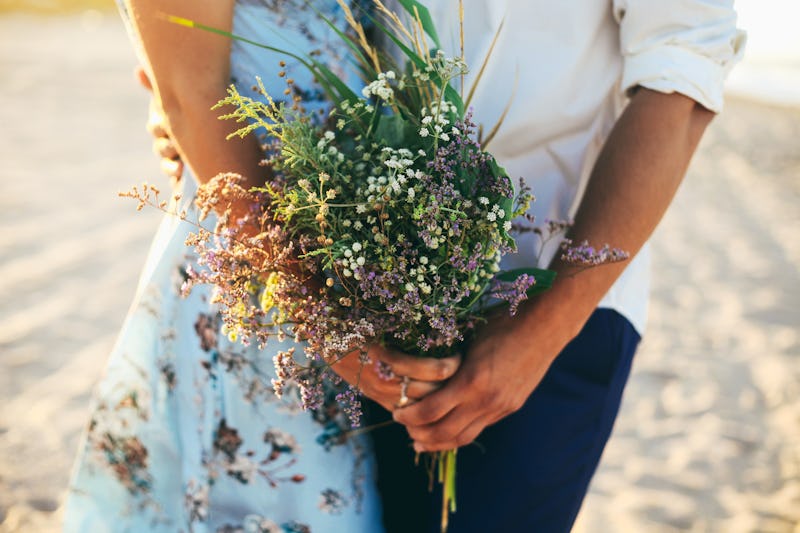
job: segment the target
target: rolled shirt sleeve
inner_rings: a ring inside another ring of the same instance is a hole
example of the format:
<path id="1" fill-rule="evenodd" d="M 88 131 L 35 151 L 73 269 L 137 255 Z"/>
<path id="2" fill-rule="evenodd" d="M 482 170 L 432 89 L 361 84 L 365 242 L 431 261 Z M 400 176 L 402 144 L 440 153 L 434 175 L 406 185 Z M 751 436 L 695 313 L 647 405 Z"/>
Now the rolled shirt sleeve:
<path id="1" fill-rule="evenodd" d="M 745 33 L 736 27 L 736 16 L 732 0 L 613 0 L 614 15 L 620 26 L 620 42 L 623 64 L 621 87 L 626 93 L 638 86 L 666 93 L 678 92 L 691 98 L 710 110 L 718 112 L 722 109 L 724 80 L 729 70 L 742 56 L 746 39 Z"/>

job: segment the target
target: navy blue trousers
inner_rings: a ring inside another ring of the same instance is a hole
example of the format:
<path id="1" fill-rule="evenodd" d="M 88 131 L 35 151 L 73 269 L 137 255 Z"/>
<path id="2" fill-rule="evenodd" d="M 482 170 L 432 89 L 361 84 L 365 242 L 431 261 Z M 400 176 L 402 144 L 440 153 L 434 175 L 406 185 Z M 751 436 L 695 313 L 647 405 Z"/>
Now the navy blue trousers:
<path id="1" fill-rule="evenodd" d="M 579 335 L 559 354 L 543 380 L 520 410 L 486 429 L 473 444 L 459 449 L 457 460 L 457 512 L 451 515 L 449 533 L 495 532 L 562 533 L 571 529 L 617 415 L 624 387 L 629 375 L 632 359 L 640 338 L 630 323 L 614 310 L 597 309 Z M 430 493 L 428 474 L 422 466 L 415 466 L 409 436 L 401 425 L 393 424 L 371 432 L 377 457 L 378 487 L 381 494 L 387 533 L 438 533 L 441 508 L 441 494 L 437 487 Z M 391 419 L 391 415 L 376 404 L 369 402 L 365 406 L 366 424 L 370 425 Z"/>

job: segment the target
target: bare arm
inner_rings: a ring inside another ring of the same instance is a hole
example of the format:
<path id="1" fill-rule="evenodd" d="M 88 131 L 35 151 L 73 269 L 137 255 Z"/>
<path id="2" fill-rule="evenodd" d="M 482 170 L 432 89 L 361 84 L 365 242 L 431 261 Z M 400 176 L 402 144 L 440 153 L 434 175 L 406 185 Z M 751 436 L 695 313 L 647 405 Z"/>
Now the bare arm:
<path id="1" fill-rule="evenodd" d="M 520 408 L 541 380 L 554 359 L 578 332 L 625 267 L 625 262 L 588 270 L 576 276 L 561 275 L 551 290 L 525 303 L 515 318 L 499 317 L 489 323 L 467 354 L 459 369 L 447 385 L 418 403 L 395 412 L 395 419 L 407 426 L 418 451 L 444 450 L 470 443 L 486 427 Z M 570 235 L 576 242 L 609 243 L 636 254 L 650 236 L 672 200 L 705 128 L 714 114 L 681 94 L 665 94 L 639 89 L 612 131 L 596 163 Z M 568 274 L 571 267 L 556 260 L 552 267 L 561 274 Z"/>
<path id="2" fill-rule="evenodd" d="M 246 177 L 249 186 L 263 184 L 264 169 L 258 166 L 263 156 L 255 137 L 251 136 L 242 140 L 235 138 L 225 144 L 224 138 L 235 129 L 235 124 L 216 118 L 222 111 L 210 111 L 211 106 L 225 96 L 230 80 L 230 40 L 222 36 L 173 24 L 166 20 L 165 14 L 177 15 L 196 20 L 217 28 L 231 30 L 234 0 L 126 0 L 149 63 L 151 80 L 154 96 L 164 113 L 168 132 L 175 144 L 180 157 L 202 184 L 221 172 L 234 172 Z"/>

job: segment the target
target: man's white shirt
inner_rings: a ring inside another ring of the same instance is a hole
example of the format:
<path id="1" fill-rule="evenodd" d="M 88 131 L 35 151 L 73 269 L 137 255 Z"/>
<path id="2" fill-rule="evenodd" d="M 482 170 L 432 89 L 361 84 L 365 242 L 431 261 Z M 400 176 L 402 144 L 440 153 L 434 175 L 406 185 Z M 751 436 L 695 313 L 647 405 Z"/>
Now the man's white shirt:
<path id="1" fill-rule="evenodd" d="M 464 0 L 465 57 L 470 68 L 465 84 L 468 92 L 502 24 L 495 47 L 472 99 L 475 120 L 488 133 L 511 103 L 499 132 L 487 148 L 515 180 L 522 178 L 532 187 L 536 200 L 532 210 L 538 221 L 570 219 L 576 211 L 592 167 L 607 136 L 626 103 L 626 93 L 637 85 L 665 93 L 678 92 L 719 113 L 723 103 L 723 81 L 728 71 L 742 55 L 746 35 L 736 27 L 736 16 L 732 0 L 563 0 Z M 644 331 L 647 313 L 650 249 L 645 245 L 600 303 L 600 307 L 615 309 L 628 319 L 640 333 Z M 442 47 L 448 55 L 457 55 L 460 51 L 458 0 L 430 0 L 425 2 L 439 30 Z M 503 267 L 510 268 L 535 265 L 539 246 L 534 235 L 526 234 L 518 238 L 519 252 L 506 257 Z M 556 243 L 550 244 L 540 258 L 538 266 L 546 266 L 557 251 Z"/>

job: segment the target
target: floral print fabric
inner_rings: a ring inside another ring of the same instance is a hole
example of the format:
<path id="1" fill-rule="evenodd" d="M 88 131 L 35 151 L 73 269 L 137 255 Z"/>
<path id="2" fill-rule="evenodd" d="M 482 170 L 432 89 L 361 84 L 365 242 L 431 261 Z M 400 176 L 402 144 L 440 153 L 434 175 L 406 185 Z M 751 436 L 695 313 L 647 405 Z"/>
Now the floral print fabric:
<path id="1" fill-rule="evenodd" d="M 133 304 L 96 391 L 90 417 L 72 477 L 63 526 L 66 532 L 140 531 L 201 532 L 380 532 L 380 508 L 373 484 L 372 458 L 365 438 L 348 434 L 348 421 L 333 400 L 337 391 L 331 389 L 328 402 L 312 413 L 300 410 L 298 391 L 290 387 L 279 400 L 272 391 L 273 354 L 290 346 L 291 341 L 272 342 L 263 350 L 230 342 L 220 331 L 220 321 L 210 301 L 211 288 L 195 288 L 187 298 L 179 296 L 186 269 L 195 260 L 183 243 L 193 226 L 167 217 L 158 230 Z M 347 61 L 337 56 L 337 36 L 305 2 L 243 0 L 236 6 L 234 32 L 254 40 L 316 54 L 339 66 Z M 272 93 L 281 96 L 286 86 L 275 74 L 280 56 L 234 42 L 231 60 L 233 78 L 241 88 L 251 85 L 258 74 Z M 318 89 L 303 71 L 290 63 L 287 67 L 306 100 L 314 102 Z M 344 29 L 336 0 L 324 0 L 313 5 Z M 192 198 L 195 186 L 189 176 L 182 179 L 183 198 Z M 189 200 L 184 202 L 191 220 L 197 217 Z"/>

